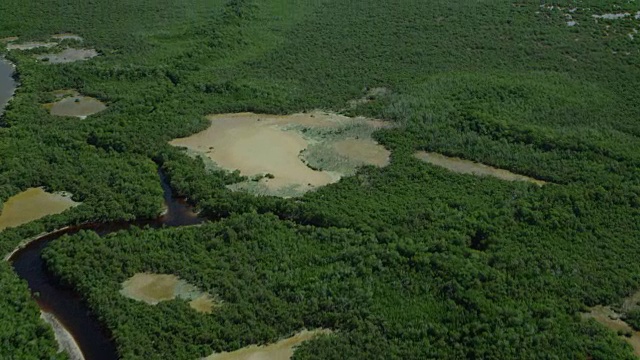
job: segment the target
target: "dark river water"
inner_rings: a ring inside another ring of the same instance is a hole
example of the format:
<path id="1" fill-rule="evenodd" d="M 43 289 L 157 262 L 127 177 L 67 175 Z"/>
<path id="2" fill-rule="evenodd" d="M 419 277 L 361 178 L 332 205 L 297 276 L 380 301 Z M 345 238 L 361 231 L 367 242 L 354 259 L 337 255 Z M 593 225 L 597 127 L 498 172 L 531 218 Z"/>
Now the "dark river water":
<path id="1" fill-rule="evenodd" d="M 4 108 L 9 100 L 13 94 L 17 84 L 13 77 L 14 69 L 11 63 L 4 59 L 5 58 L 0 57 L 0 115 L 2 115 Z"/>
<path id="2" fill-rule="evenodd" d="M 133 226 L 148 226 L 157 228 L 165 226 L 173 227 L 198 224 L 204 221 L 196 215 L 183 199 L 174 198 L 163 174 L 159 173 L 164 193 L 164 197 L 167 208 L 166 214 L 156 219 L 117 223 L 97 224 L 89 224 L 60 231 L 41 237 L 13 255 L 9 260 L 18 275 L 27 281 L 36 301 L 42 310 L 53 314 L 73 336 L 81 350 L 86 360 L 114 360 L 118 359 L 115 345 L 107 331 L 103 328 L 78 295 L 66 288 L 61 286 L 55 278 L 47 271 L 41 256 L 42 250 L 51 242 L 64 235 L 77 233 L 82 230 L 93 230 L 99 234 L 104 235 Z"/>

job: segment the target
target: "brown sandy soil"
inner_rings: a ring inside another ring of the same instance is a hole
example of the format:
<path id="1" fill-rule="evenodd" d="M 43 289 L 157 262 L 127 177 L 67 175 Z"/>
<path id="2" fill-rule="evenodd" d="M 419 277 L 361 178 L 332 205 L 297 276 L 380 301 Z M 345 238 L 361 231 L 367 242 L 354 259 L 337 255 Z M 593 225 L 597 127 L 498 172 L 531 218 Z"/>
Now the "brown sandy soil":
<path id="1" fill-rule="evenodd" d="M 311 340 L 315 337 L 321 334 L 328 334 L 332 332 L 328 330 L 314 330 L 312 331 L 304 330 L 293 336 L 282 340 L 276 343 L 264 346 L 259 346 L 253 345 L 231 352 L 226 352 L 213 354 L 205 358 L 205 360 L 287 360 L 292 357 L 296 347 L 305 341 Z"/>
<path id="2" fill-rule="evenodd" d="M 0 41 L 0 43 L 5 43 L 17 41 L 20 38 L 13 36 L 11 37 L 1 38 Z"/>
<path id="3" fill-rule="evenodd" d="M 390 156 L 391 153 L 387 149 L 380 145 L 372 139 L 345 139 L 334 143 L 333 147 L 336 152 L 341 155 L 367 165 L 375 165 L 381 167 L 383 167 L 389 164 Z"/>
<path id="4" fill-rule="evenodd" d="M 79 203 L 74 202 L 68 194 L 50 193 L 45 192 L 42 188 L 31 188 L 10 198 L 4 204 L 0 217 L 0 230 L 11 227 L 15 227 L 41 218 L 48 215 L 57 214 L 75 206 L 79 205 Z"/>
<path id="5" fill-rule="evenodd" d="M 7 45 L 7 50 L 29 50 L 39 48 L 41 47 L 50 48 L 55 46 L 59 44 L 53 42 L 29 42 L 20 44 L 11 43 Z"/>
<path id="6" fill-rule="evenodd" d="M 82 96 L 75 94 L 70 94 L 71 91 L 67 91 L 66 93 L 60 92 L 60 95 L 56 94 L 57 97 L 62 97 L 66 95 L 71 95 L 71 97 L 64 98 L 52 104 L 46 104 L 45 107 L 49 108 L 51 114 L 57 116 L 64 116 L 86 118 L 87 116 L 95 114 L 106 109 L 106 105 L 97 99 L 90 97 Z"/>
<path id="7" fill-rule="evenodd" d="M 141 301 L 151 305 L 155 305 L 163 301 L 171 300 L 178 298 L 192 300 L 189 304 L 194 310 L 204 313 L 211 313 L 214 307 L 214 301 L 208 294 L 200 292 L 198 289 L 175 276 L 176 275 L 163 274 L 139 273 L 124 282 L 120 291 L 121 295 L 134 300 Z"/>
<path id="8" fill-rule="evenodd" d="M 36 56 L 36 58 L 42 61 L 46 61 L 51 64 L 70 63 L 70 62 L 83 61 L 98 56 L 98 52 L 93 49 L 80 49 L 68 48 L 59 53 L 55 53 L 40 55 Z"/>
<path id="9" fill-rule="evenodd" d="M 635 355 L 640 356 L 640 332 L 635 331 L 625 322 L 619 319 L 620 315 L 618 314 L 609 307 L 599 305 L 592 308 L 590 312 L 582 314 L 583 318 L 588 319 L 593 319 L 611 330 L 616 332 L 620 331 L 632 334 L 631 337 L 620 336 L 633 347 Z"/>
<path id="10" fill-rule="evenodd" d="M 145 302 L 149 304 L 154 305 L 160 302 L 174 299 L 175 297 L 174 291 L 179 281 L 178 277 L 174 275 L 160 274 L 153 274 L 141 273 L 135 275 L 131 278 L 123 283 L 121 294 L 129 298 Z"/>
<path id="11" fill-rule="evenodd" d="M 210 313 L 213 311 L 214 305 L 214 301 L 208 294 L 204 294 L 188 303 L 191 307 L 197 311 L 203 313 Z"/>
<path id="12" fill-rule="evenodd" d="M 421 151 L 414 154 L 414 156 L 419 159 L 434 165 L 442 167 L 454 172 L 465 174 L 470 174 L 482 176 L 492 176 L 503 180 L 512 181 L 527 181 L 540 186 L 546 184 L 546 182 L 510 172 L 506 170 L 496 168 L 479 163 L 454 157 L 448 157 L 440 154 Z"/>
<path id="13" fill-rule="evenodd" d="M 210 115 L 211 127 L 187 138 L 177 139 L 170 142 L 173 146 L 182 146 L 207 156 L 220 167 L 230 170 L 239 170 L 242 175 L 250 177 L 268 174 L 274 175 L 273 179 L 264 178 L 259 182 L 273 195 L 278 195 L 278 190 L 286 188 L 295 188 L 298 194 L 339 180 L 340 174 L 324 171 L 318 171 L 308 168 L 298 155 L 309 145 L 309 139 L 305 138 L 299 128 L 318 129 L 337 129 L 354 124 L 365 124 L 376 129 L 387 125 L 385 122 L 360 118 L 351 118 L 340 115 L 316 111 L 285 116 L 265 115 L 249 113 Z M 352 143 L 343 146 L 347 150 Z"/>
<path id="14" fill-rule="evenodd" d="M 69 39 L 72 40 L 83 41 L 83 38 L 75 34 L 69 33 L 59 33 L 61 34 L 56 34 L 51 36 L 52 38 L 57 40 L 60 41 Z"/>

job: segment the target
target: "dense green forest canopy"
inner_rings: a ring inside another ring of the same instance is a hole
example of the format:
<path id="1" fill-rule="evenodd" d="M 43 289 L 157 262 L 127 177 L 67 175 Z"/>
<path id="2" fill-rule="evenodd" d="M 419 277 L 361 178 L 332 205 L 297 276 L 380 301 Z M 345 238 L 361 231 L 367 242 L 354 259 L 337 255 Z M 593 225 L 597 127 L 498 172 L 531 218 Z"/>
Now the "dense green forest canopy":
<path id="1" fill-rule="evenodd" d="M 3 0 L 0 4 L 0 38 L 18 36 L 20 41 L 49 41 L 52 34 L 71 32 L 84 40 L 65 39 L 53 52 L 69 46 L 96 49 L 101 55 L 88 61 L 53 65 L 35 61 L 34 56 L 53 49 L 0 51 L 17 66 L 20 86 L 0 120 L 0 202 L 31 186 L 71 192 L 84 204 L 65 213 L 0 233 L 0 249 L 6 254 L 24 239 L 68 224 L 153 217 L 163 209 L 157 166 L 165 170 L 174 189 L 191 200 L 210 220 L 228 219 L 197 228 L 160 230 L 138 229 L 102 239 L 89 232 L 57 241 L 45 253 L 51 270 L 84 297 L 114 337 L 121 356 L 127 359 L 194 358 L 255 343 L 275 340 L 303 328 L 328 327 L 337 332 L 303 345 L 296 358 L 537 358 L 620 359 L 633 357 L 629 346 L 602 326 L 582 320 L 578 313 L 595 304 L 618 305 L 623 297 L 640 289 L 640 70 L 640 8 L 637 3 L 617 0 L 555 1 L 421 1 L 161 0 L 65 1 Z M 294 200 L 230 192 L 225 186 L 240 180 L 237 174 L 206 170 L 203 162 L 169 146 L 166 141 L 205 129 L 205 114 L 235 112 L 290 113 L 318 108 L 383 119 L 398 125 L 375 133 L 375 138 L 393 152 L 387 168 L 364 167 L 355 175 Z M 25 284 L 3 263 L 0 276 L 0 354 L 18 359 L 58 357 L 52 334 L 42 324 Z M 118 283 L 139 271 L 172 272 L 220 298 L 225 305 L 209 316 L 194 313 L 180 300 L 149 307 L 117 295 Z M 550 182 L 544 187 L 457 174 L 420 162 L 411 155 L 419 149 L 470 159 Z M 54 117 L 42 105 L 54 101 L 53 90 L 72 89 L 107 103 L 108 109 L 85 119 Z M 367 101 L 354 103 L 375 88 L 387 89 Z M 615 19 L 593 17 L 606 14 L 629 14 Z M 161 337 L 162 349 L 151 342 Z"/>

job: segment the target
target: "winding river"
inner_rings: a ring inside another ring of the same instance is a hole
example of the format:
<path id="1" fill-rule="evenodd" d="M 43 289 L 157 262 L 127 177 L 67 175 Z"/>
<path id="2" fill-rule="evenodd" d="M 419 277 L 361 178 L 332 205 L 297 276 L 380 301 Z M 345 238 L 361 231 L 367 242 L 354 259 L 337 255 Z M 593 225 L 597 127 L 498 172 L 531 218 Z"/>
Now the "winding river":
<path id="1" fill-rule="evenodd" d="M 12 96 L 14 92 L 17 85 L 16 81 L 13 77 L 14 72 L 14 68 L 12 64 L 0 56 L 0 117 L 2 114 L 4 108 Z"/>
<path id="2" fill-rule="evenodd" d="M 90 224 L 69 228 L 41 236 L 22 249 L 14 253 L 9 260 L 18 275 L 27 282 L 33 294 L 35 300 L 44 312 L 52 314 L 72 336 L 80 349 L 86 360 L 114 360 L 118 358 L 115 345 L 107 331 L 101 326 L 99 322 L 79 296 L 72 291 L 60 285 L 58 281 L 47 271 L 41 256 L 41 252 L 48 244 L 64 235 L 70 235 L 83 230 L 93 230 L 99 234 L 104 235 L 133 226 L 148 226 L 156 228 L 166 226 L 182 226 L 198 224 L 205 221 L 196 215 L 183 199 L 174 198 L 171 190 L 163 174 L 159 172 L 160 179 L 164 192 L 164 198 L 167 209 L 165 214 L 156 219 L 127 222 L 99 224 Z"/>

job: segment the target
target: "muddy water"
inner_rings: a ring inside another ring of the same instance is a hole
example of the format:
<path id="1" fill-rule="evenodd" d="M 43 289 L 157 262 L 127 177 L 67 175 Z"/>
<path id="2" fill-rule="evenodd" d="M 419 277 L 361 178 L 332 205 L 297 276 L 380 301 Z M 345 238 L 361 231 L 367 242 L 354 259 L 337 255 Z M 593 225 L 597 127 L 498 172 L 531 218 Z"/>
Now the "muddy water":
<path id="1" fill-rule="evenodd" d="M 61 285 L 46 269 L 41 256 L 42 250 L 51 242 L 64 235 L 76 233 L 84 229 L 96 231 L 99 235 L 104 235 L 133 226 L 143 226 L 148 225 L 152 227 L 191 225 L 203 222 L 182 199 L 173 198 L 172 193 L 162 174 L 160 174 L 167 209 L 166 214 L 159 218 L 151 220 L 130 222 L 99 224 L 91 224 L 70 228 L 42 236 L 14 254 L 9 260 L 17 274 L 26 281 L 42 311 L 53 315 L 58 321 L 71 335 L 81 350 L 86 360 L 114 360 L 118 358 L 115 345 L 109 335 L 77 294 Z"/>
<path id="2" fill-rule="evenodd" d="M 85 96 L 75 95 L 75 96 L 64 98 L 55 103 L 51 104 L 50 113 L 56 116 L 63 116 L 84 118 L 102 111 L 106 109 L 106 105 L 100 101 L 94 98 Z"/>
<path id="3" fill-rule="evenodd" d="M 4 205 L 0 214 L 0 231 L 9 227 L 15 227 L 41 218 L 48 215 L 58 214 L 72 207 L 79 205 L 79 203 L 73 201 L 69 194 L 49 193 L 40 188 L 31 188 L 8 199 Z"/>
<path id="4" fill-rule="evenodd" d="M 17 82 L 13 79 L 14 69 L 12 64 L 0 56 L 0 117 L 2 116 L 4 108 L 10 99 L 12 97 L 17 86 Z"/>

